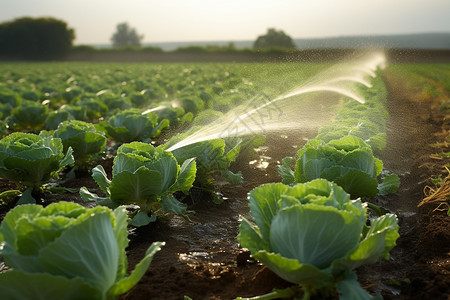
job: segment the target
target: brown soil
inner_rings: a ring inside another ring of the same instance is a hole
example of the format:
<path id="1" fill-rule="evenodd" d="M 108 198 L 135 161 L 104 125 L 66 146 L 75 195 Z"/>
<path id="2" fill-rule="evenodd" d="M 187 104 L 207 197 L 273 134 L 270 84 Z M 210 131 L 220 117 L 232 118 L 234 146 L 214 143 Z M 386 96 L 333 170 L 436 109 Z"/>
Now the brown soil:
<path id="1" fill-rule="evenodd" d="M 247 182 L 241 186 L 228 186 L 218 179 L 217 188 L 226 201 L 218 205 L 199 191 L 184 199 L 194 213 L 190 214 L 190 220 L 177 216 L 162 218 L 151 225 L 132 230 L 128 252 L 130 270 L 143 257 L 146 250 L 153 241 L 165 241 L 166 245 L 156 254 L 148 271 L 137 285 L 120 299 L 182 299 L 185 295 L 195 299 L 233 299 L 238 296 L 248 297 L 262 294 L 291 285 L 280 279 L 265 267 L 251 259 L 248 252 L 240 248 L 236 240 L 241 215 L 248 217 L 247 192 L 265 182 L 280 182 L 275 166 L 284 156 L 293 156 L 300 145 L 295 145 L 304 138 L 314 137 L 316 132 L 298 133 L 288 133 L 288 138 L 275 134 L 268 139 L 267 147 L 261 147 L 257 153 L 243 157 L 232 167 L 242 171 Z M 431 158 L 430 154 L 436 151 L 428 145 L 443 140 L 448 127 L 432 99 L 421 99 L 406 93 L 400 82 L 385 73 L 389 92 L 388 108 L 390 115 L 388 126 L 388 146 L 382 157 L 385 168 L 399 175 L 402 183 L 400 190 L 395 194 L 370 200 L 398 214 L 401 234 L 396 246 L 391 252 L 391 259 L 357 269 L 361 285 L 372 293 L 381 293 L 385 299 L 449 299 L 450 295 L 450 234 L 449 217 L 442 211 L 434 211 L 438 204 L 431 204 L 416 208 L 423 198 L 423 189 L 429 183 L 428 177 L 442 173 L 444 161 Z M 97 187 L 92 179 L 87 175 L 66 184 L 67 187 Z M 50 201 L 65 200 L 80 201 L 78 194 L 46 194 L 45 198 Z M 0 191 L 11 189 L 15 186 L 0 178 Z M 109 173 L 112 163 L 110 158 L 102 163 Z M 3 207 L 1 212 L 5 213 L 10 207 Z"/>

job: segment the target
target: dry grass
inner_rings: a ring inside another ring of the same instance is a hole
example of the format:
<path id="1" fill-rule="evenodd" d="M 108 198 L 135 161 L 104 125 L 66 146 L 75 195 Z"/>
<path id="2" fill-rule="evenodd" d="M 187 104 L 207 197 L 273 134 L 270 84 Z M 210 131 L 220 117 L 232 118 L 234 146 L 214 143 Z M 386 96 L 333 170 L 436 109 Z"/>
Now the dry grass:
<path id="1" fill-rule="evenodd" d="M 443 210 L 442 207 L 450 208 L 449 202 L 450 200 L 450 171 L 446 166 L 445 168 L 449 174 L 442 181 L 435 184 L 435 188 L 428 185 L 424 188 L 424 193 L 425 197 L 418 205 L 419 207 L 425 204 L 436 203 L 440 203 L 436 210 Z"/>

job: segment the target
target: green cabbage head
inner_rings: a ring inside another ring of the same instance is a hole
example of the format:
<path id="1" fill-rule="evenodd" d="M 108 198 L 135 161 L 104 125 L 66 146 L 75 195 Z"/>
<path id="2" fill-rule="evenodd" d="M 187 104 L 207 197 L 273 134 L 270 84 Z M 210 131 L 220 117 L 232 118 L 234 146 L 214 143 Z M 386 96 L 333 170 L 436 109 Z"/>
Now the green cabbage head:
<path id="1" fill-rule="evenodd" d="M 106 140 L 105 133 L 97 128 L 94 124 L 76 120 L 72 120 L 68 121 L 65 121 L 59 124 L 58 128 L 54 131 L 54 136 L 61 139 L 64 149 L 68 149 L 70 146 L 73 150 L 73 155 L 75 160 L 75 164 L 80 168 L 87 167 L 93 162 L 100 159 L 106 145 Z"/>
<path id="2" fill-rule="evenodd" d="M 336 183 L 340 186 L 354 198 L 366 196 L 371 197 L 378 194 L 383 195 L 397 191 L 399 183 L 399 178 L 394 174 L 382 178 L 381 183 L 378 182 L 378 177 L 383 169 L 383 165 L 382 161 L 375 157 L 371 148 L 366 142 L 359 138 L 349 135 L 336 140 L 332 140 L 327 143 L 317 139 L 310 140 L 298 151 L 295 172 L 291 172 L 289 165 L 291 160 L 285 160 L 283 166 L 279 168 L 279 172 L 283 179 L 283 183 L 288 184 L 296 182 L 303 183 L 318 178 L 323 178 Z"/>
<path id="3" fill-rule="evenodd" d="M 74 163 L 72 152 L 72 148 L 69 147 L 64 155 L 61 139 L 50 136 L 38 135 L 28 133 L 16 132 L 7 136 L 0 140 L 0 177 L 22 184 L 26 187 L 36 192 L 38 191 L 42 184 L 47 183 L 52 177 L 58 177 L 57 171 L 61 170 L 64 166 Z"/>
<path id="4" fill-rule="evenodd" d="M 111 117 L 106 121 L 101 122 L 100 124 L 105 130 L 110 138 L 117 142 L 124 143 L 128 143 L 134 141 L 140 141 L 144 142 L 151 141 L 151 138 L 158 137 L 164 128 L 168 127 L 170 122 L 166 119 L 158 120 L 158 116 L 154 112 L 144 113 L 139 109 L 134 108 L 123 111 Z"/>
<path id="5" fill-rule="evenodd" d="M 156 216 L 146 217 L 149 213 L 153 213 L 161 208 L 166 212 L 172 211 L 177 214 L 182 214 L 186 212 L 187 205 L 180 202 L 171 195 L 179 190 L 187 194 L 195 179 L 196 171 L 196 163 L 193 157 L 187 160 L 180 166 L 171 152 L 166 151 L 161 147 L 156 148 L 150 144 L 139 142 L 133 142 L 119 146 L 114 162 L 111 181 L 107 178 L 107 174 L 101 165 L 93 169 L 93 177 L 107 197 L 103 199 L 89 192 L 84 187 L 79 191 L 85 201 L 93 201 L 113 207 L 118 205 L 137 204 L 140 208 L 141 212 L 138 217 L 144 223 L 131 222 L 136 226 L 145 225 L 156 220 Z"/>
<path id="6" fill-rule="evenodd" d="M 108 208 L 100 206 L 88 208 L 69 202 L 57 202 L 44 207 L 37 205 L 21 205 L 8 212 L 0 227 L 0 254 L 10 269 L 0 275 L 0 299 L 116 299 L 135 285 L 147 270 L 154 255 L 164 243 L 156 242 L 151 245 L 143 259 L 136 266 L 133 272 L 127 277 L 127 261 L 125 249 L 128 245 L 127 230 L 127 214 L 122 206 L 113 211 Z"/>
<path id="7" fill-rule="evenodd" d="M 324 179 L 318 179 L 291 187 L 280 183 L 266 184 L 256 188 L 249 193 L 249 206 L 255 225 L 243 218 L 238 239 L 242 247 L 248 248 L 253 256 L 286 281 L 301 285 L 308 300 L 310 295 L 330 296 L 336 293 L 336 286 L 343 299 L 373 299 L 370 295 L 360 287 L 352 270 L 364 264 L 374 263 L 379 257 L 388 259 L 390 249 L 394 248 L 398 233 L 397 217 L 391 213 L 372 220 L 369 227 L 365 225 L 367 220 L 366 210 L 360 200 L 351 200 L 349 195 L 341 187 Z"/>

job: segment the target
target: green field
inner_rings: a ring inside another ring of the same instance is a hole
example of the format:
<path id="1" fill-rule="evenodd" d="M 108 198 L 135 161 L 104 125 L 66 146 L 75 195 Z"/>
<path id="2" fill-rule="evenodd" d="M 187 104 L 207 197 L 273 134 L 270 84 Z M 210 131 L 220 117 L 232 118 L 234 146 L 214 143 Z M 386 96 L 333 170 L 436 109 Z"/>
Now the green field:
<path id="1" fill-rule="evenodd" d="M 193 285 L 208 278 L 208 297 L 216 297 L 212 284 L 230 286 L 230 293 L 217 297 L 257 296 L 236 287 L 239 281 L 252 285 L 254 278 L 245 278 L 243 269 L 259 272 L 262 266 L 251 261 L 257 259 L 285 281 L 271 286 L 259 283 L 258 293 L 284 288 L 281 292 L 274 292 L 273 297 L 327 299 L 338 294 L 368 299 L 379 290 L 360 286 L 356 274 L 366 281 L 406 283 L 405 273 L 392 275 L 398 265 L 378 270 L 379 258 L 390 260 L 390 250 L 396 262 L 406 245 L 397 252 L 395 246 L 404 221 L 402 211 L 391 211 L 392 202 L 406 191 L 400 184 L 410 173 L 394 174 L 392 159 L 393 125 L 390 105 L 393 82 L 407 91 L 421 107 L 436 107 L 445 115 L 449 112 L 450 64 L 398 64 L 382 69 L 376 58 L 350 61 L 333 66 L 326 63 L 0 63 L 0 204 L 1 212 L 0 241 L 6 246 L 0 250 L 8 270 L 0 274 L 0 285 L 11 287 L 0 291 L 0 297 L 28 297 L 45 289 L 54 297 L 70 296 L 80 289 L 95 299 L 113 299 L 126 292 L 140 281 L 156 252 L 170 262 L 155 261 L 149 268 L 160 276 L 167 270 L 179 269 L 187 283 L 177 287 L 170 296 L 197 295 Z M 153 273 L 146 275 L 126 299 L 140 299 L 152 281 Z M 127 275 L 127 254 L 133 268 L 148 247 L 148 252 L 133 274 Z M 355 269 L 374 262 L 376 274 L 359 274 Z M 32 289 L 24 291 L 14 286 L 25 280 L 34 284 Z M 235 264 L 236 253 L 246 252 L 253 256 Z M 448 153 L 441 149 L 442 165 L 446 165 Z M 228 262 L 216 261 L 216 253 L 222 253 Z M 173 274 L 167 274 L 166 282 L 179 281 Z M 234 276 L 225 277 L 224 270 L 229 270 Z M 189 139 L 193 142 L 174 147 Z"/>

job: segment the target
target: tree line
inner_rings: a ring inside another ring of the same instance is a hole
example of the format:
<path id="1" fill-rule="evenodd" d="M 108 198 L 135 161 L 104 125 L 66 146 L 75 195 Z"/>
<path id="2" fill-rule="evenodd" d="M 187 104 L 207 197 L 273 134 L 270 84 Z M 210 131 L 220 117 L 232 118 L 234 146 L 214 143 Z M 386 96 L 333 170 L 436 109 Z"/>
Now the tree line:
<path id="1" fill-rule="evenodd" d="M 32 18 L 27 17 L 0 24 L 0 56 L 11 58 L 23 59 L 40 60 L 56 59 L 61 58 L 71 50 L 75 36 L 75 31 L 72 29 L 63 21 L 52 18 Z"/>
<path id="2" fill-rule="evenodd" d="M 70 28 L 66 22 L 53 18 L 37 18 L 23 17 L 8 22 L 0 23 L 0 59 L 51 60 L 63 59 L 66 55 L 72 51 L 96 51 L 95 47 L 81 46 L 74 47 L 73 42 L 75 38 L 75 33 L 74 29 Z M 114 48 L 120 51 L 125 51 L 130 50 L 135 51 L 139 50 L 151 52 L 164 52 L 159 47 L 149 47 L 141 48 L 141 42 L 144 36 L 139 34 L 135 28 L 130 27 L 127 22 L 117 24 L 116 30 L 111 37 L 111 41 Z M 277 51 L 284 51 L 281 49 L 295 49 L 295 45 L 291 37 L 286 34 L 281 30 L 277 30 L 273 28 L 269 28 L 266 34 L 257 37 L 253 45 L 254 49 L 263 51 L 269 49 Z M 187 47 L 175 50 L 174 52 L 194 52 L 198 53 L 205 52 L 239 52 L 231 42 L 229 46 L 223 47 L 216 47 L 212 46 L 202 47 Z M 243 51 L 248 52 L 249 48 Z"/>

